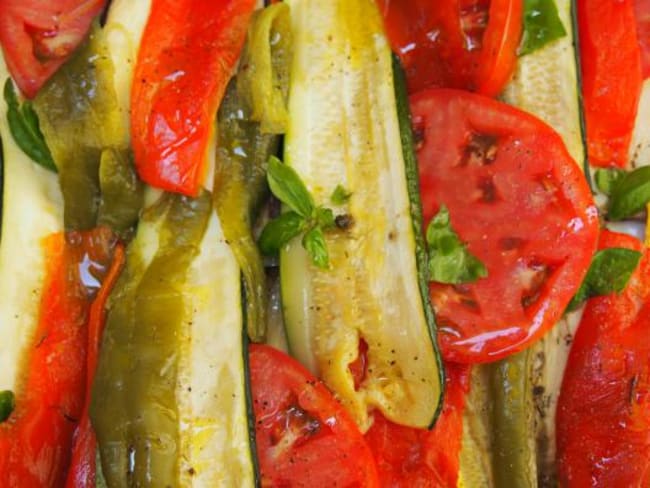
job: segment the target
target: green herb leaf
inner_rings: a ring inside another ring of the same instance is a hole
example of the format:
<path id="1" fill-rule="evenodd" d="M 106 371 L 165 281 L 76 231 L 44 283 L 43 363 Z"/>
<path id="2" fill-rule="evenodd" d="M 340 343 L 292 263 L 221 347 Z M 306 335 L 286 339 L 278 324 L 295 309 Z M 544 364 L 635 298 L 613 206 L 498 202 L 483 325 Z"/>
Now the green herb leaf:
<path id="1" fill-rule="evenodd" d="M 273 194 L 282 202 L 298 214 L 306 218 L 311 217 L 315 209 L 315 205 L 312 197 L 297 173 L 289 166 L 281 162 L 277 157 L 271 156 L 269 160 L 267 175 L 269 186 Z"/>
<path id="2" fill-rule="evenodd" d="M 625 174 L 615 185 L 610 196 L 607 216 L 609 220 L 621 220 L 634 215 L 644 210 L 646 205 L 650 200 L 650 166 L 643 166 Z"/>
<path id="3" fill-rule="evenodd" d="M 306 224 L 305 218 L 293 211 L 289 211 L 280 215 L 279 217 L 267 223 L 261 234 L 258 242 L 261 252 L 266 255 L 271 255 L 276 253 L 292 239 L 304 231 Z"/>
<path id="4" fill-rule="evenodd" d="M 7 104 L 7 118 L 10 131 L 17 145 L 34 161 L 44 167 L 55 172 L 57 169 L 40 128 L 38 117 L 30 102 L 26 101 L 20 104 L 17 98 L 12 81 L 8 78 L 4 87 L 4 98 Z"/>
<path id="5" fill-rule="evenodd" d="M 7 420 L 13 411 L 15 407 L 15 398 L 13 392 L 9 390 L 0 391 L 0 423 L 1 423 Z"/>
<path id="6" fill-rule="evenodd" d="M 329 256 L 325 240 L 324 234 L 321 228 L 317 227 L 312 227 L 304 236 L 302 242 L 303 246 L 311 258 L 312 262 L 319 268 L 326 269 L 329 267 Z"/>
<path id="7" fill-rule="evenodd" d="M 591 297 L 619 293 L 625 288 L 632 274 L 638 265 L 642 253 L 633 250 L 622 248 L 609 248 L 598 251 L 594 256 L 588 271 L 578 291 L 569 304 L 566 310 L 571 311 L 576 309 L 586 300 Z"/>
<path id="8" fill-rule="evenodd" d="M 623 178 L 628 173 L 624 170 L 616 168 L 610 168 L 606 169 L 597 169 L 594 176 L 597 188 L 603 193 L 610 196 L 615 187 Z"/>
<path id="9" fill-rule="evenodd" d="M 473 282 L 480 278 L 486 277 L 488 273 L 484 264 L 467 250 L 467 246 L 462 242 L 451 226 L 449 213 L 447 207 L 442 205 L 438 213 L 431 221 L 427 229 L 427 239 L 429 251 L 428 269 L 429 273 L 429 280 L 435 282 L 455 284 Z"/>
<path id="10" fill-rule="evenodd" d="M 335 222 L 335 218 L 332 210 L 328 208 L 322 207 L 318 207 L 315 212 L 315 216 L 316 226 L 320 227 L 323 230 L 328 230 L 336 226 Z"/>
<path id="11" fill-rule="evenodd" d="M 554 0 L 524 0 L 524 8 L 523 31 L 522 39 L 518 53 L 521 56 L 531 53 L 543 47 L 549 43 L 566 35 L 567 33 L 559 16 L 556 4 Z"/>
<path id="12" fill-rule="evenodd" d="M 332 204 L 337 205 L 342 205 L 346 203 L 349 199 L 353 193 L 347 191 L 341 184 L 337 185 L 330 198 Z"/>

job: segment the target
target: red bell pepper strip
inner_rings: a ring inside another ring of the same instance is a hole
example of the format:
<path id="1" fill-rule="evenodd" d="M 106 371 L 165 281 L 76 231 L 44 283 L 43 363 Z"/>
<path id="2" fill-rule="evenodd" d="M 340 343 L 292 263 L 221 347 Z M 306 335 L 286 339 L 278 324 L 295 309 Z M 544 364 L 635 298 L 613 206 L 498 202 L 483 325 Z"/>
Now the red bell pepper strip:
<path id="1" fill-rule="evenodd" d="M 34 345 L 27 363 L 27 377 L 16 397 L 16 408 L 7 421 L 0 425 L 0 479 L 3 487 L 14 488 L 33 487 L 58 487 L 64 484 L 71 453 L 73 434 L 83 411 L 86 371 L 87 328 L 86 321 L 90 299 L 104 272 L 115 242 L 111 232 L 105 228 L 94 231 L 70 234 L 66 237 L 61 233 L 46 238 L 44 244 L 47 266 L 45 283 L 41 300 L 39 321 L 34 338 Z"/>
<path id="2" fill-rule="evenodd" d="M 131 90 L 131 133 L 136 166 L 141 179 L 153 186 L 169 191 L 195 196 L 199 193 L 205 172 L 206 151 L 216 112 L 243 46 L 250 16 L 255 6 L 255 0 L 153 0 L 149 17 L 141 42 Z"/>
<path id="3" fill-rule="evenodd" d="M 89 414 L 89 409 L 91 398 L 91 388 L 98 361 L 100 344 L 105 322 L 105 315 L 107 300 L 122 270 L 125 260 L 125 252 L 123 244 L 117 244 L 111 266 L 94 301 L 90 308 L 88 322 L 88 340 L 87 361 L 86 390 L 85 403 L 81 420 L 75 433 L 71 464 L 68 474 L 66 488 L 94 487 L 96 479 L 96 436 L 91 424 Z"/>
<path id="4" fill-rule="evenodd" d="M 636 27 L 638 40 L 641 52 L 641 58 L 642 76 L 644 80 L 650 77 L 650 0 L 635 0 L 635 5 Z"/>
<path id="5" fill-rule="evenodd" d="M 470 365 L 447 363 L 446 368 L 446 384 L 443 410 L 432 430 L 416 429 L 395 424 L 387 420 L 379 413 L 375 413 L 374 423 L 365 436 L 375 458 L 382 487 L 403 488 L 415 486 L 425 488 L 444 488 L 457 486 L 462 442 L 463 416 L 466 396 L 469 390 Z"/>
<path id="6" fill-rule="evenodd" d="M 571 349 L 558 403 L 557 420 L 558 467 L 560 487 L 633 487 L 650 486 L 650 249 L 646 249 L 624 292 L 589 299 Z M 619 247 L 640 251 L 643 244 L 631 236 L 605 231 L 601 234 L 600 248 Z"/>
<path id="7" fill-rule="evenodd" d="M 582 84 L 585 112 L 588 148 L 588 156 L 590 164 L 600 167 L 625 167 L 628 162 L 628 152 L 637 111 L 642 81 L 641 60 L 640 49 L 637 37 L 634 0 L 579 0 L 577 4 L 579 32 Z"/>

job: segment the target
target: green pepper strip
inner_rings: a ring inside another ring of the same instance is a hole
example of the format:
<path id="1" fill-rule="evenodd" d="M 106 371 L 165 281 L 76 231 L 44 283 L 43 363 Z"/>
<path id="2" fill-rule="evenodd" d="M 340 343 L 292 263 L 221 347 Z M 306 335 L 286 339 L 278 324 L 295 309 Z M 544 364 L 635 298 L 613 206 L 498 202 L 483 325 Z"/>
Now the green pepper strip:
<path id="1" fill-rule="evenodd" d="M 158 248 L 150 264 L 145 267 L 140 251 L 151 235 L 148 223 L 140 227 L 127 256 L 127 267 L 111 298 L 100 361 L 94 387 L 91 415 L 100 445 L 103 473 L 109 486 L 174 486 L 178 484 L 178 448 L 180 440 L 176 394 L 180 329 L 184 326 L 183 284 L 190 265 L 197 253 L 212 210 L 210 195 L 204 194 L 195 200 L 177 195 L 167 196 L 167 211 L 154 219 L 154 229 L 158 227 Z"/>
<path id="2" fill-rule="evenodd" d="M 288 122 L 287 98 L 288 94 L 288 83 L 292 41 L 291 35 L 289 6 L 285 3 L 276 3 L 254 14 L 249 28 L 246 47 L 242 56 L 241 69 L 238 78 L 238 89 L 252 112 L 251 119 L 261 123 L 261 132 L 280 134 L 285 132 Z"/>
<path id="3" fill-rule="evenodd" d="M 534 404 L 530 373 L 532 357 L 530 351 L 526 350 L 499 362 L 488 365 L 490 381 L 490 394 L 494 407 L 492 411 L 492 461 L 495 485 L 519 487 L 537 486 L 536 472 L 534 423 Z"/>

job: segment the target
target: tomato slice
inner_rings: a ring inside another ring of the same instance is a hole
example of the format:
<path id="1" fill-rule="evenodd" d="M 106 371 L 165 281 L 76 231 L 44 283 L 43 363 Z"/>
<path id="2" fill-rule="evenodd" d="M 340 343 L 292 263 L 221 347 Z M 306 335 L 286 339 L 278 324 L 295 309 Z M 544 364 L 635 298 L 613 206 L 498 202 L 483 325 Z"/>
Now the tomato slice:
<path id="1" fill-rule="evenodd" d="M 244 43 L 249 18 L 256 4 L 256 0 L 153 0 L 149 17 L 141 42 L 131 92 L 131 134 L 136 166 L 141 178 L 151 186 L 196 197 L 199 193 L 204 175 L 208 141 L 214 125 L 215 114 Z"/>
<path id="2" fill-rule="evenodd" d="M 635 0 L 635 11 L 637 38 L 638 39 L 641 55 L 641 64 L 642 76 L 644 80 L 650 77 L 650 0 Z"/>
<path id="3" fill-rule="evenodd" d="M 433 429 L 429 430 L 417 429 L 394 424 L 386 419 L 378 412 L 374 414 L 374 423 L 365 436 L 376 460 L 380 478 L 384 487 L 394 487 L 444 488 L 457 486 L 459 469 L 459 458 L 462 445 L 463 413 L 465 404 L 465 398 L 469 389 L 469 366 L 449 363 L 446 367 L 446 383 L 443 409 Z"/>
<path id="4" fill-rule="evenodd" d="M 99 15 L 106 4 L 106 0 L 1 0 L 0 5 L 0 39 L 6 63 L 10 73 L 24 95 L 29 98 L 33 98 L 41 87 L 70 56 L 86 36 L 95 17 Z"/>
<path id="5" fill-rule="evenodd" d="M 63 486 L 70 458 L 73 435 L 82 413 L 86 380 L 86 348 L 87 340 L 86 317 L 90 299 L 103 277 L 115 240 L 108 229 L 98 229 L 94 231 L 70 234 L 67 239 L 63 234 L 55 234 L 47 238 L 44 243 L 48 266 L 40 310 L 40 316 L 32 350 L 28 360 L 27 377 L 16 399 L 16 408 L 8 420 L 0 426 L 0 477 L 4 486 L 15 487 Z"/>
<path id="6" fill-rule="evenodd" d="M 261 470 L 263 486 L 320 487 L 379 487 L 376 465 L 369 448 L 353 420 L 325 386 L 294 359 L 279 351 L 265 345 L 250 345 L 249 360 L 256 426 L 257 451 Z"/>
<path id="7" fill-rule="evenodd" d="M 427 224 L 443 203 L 449 210 L 452 226 L 472 254 L 480 259 L 487 268 L 488 276 L 473 283 L 454 285 L 430 283 L 430 292 L 437 314 L 440 343 L 444 358 L 450 361 L 469 363 L 493 361 L 523 349 L 538 338 L 558 320 L 583 279 L 597 244 L 598 215 L 586 180 L 568 153 L 559 135 L 541 121 L 512 107 L 482 96 L 459 91 L 431 89 L 417 94 L 411 100 L 414 126 L 419 145 L 418 156 L 424 219 Z"/>
<path id="8" fill-rule="evenodd" d="M 572 345 L 558 403 L 557 424 L 558 466 L 561 485 L 569 487 L 595 486 L 622 487 L 650 486 L 650 250 L 646 249 L 637 269 L 623 293 L 589 299 Z M 642 243 L 630 236 L 603 230 L 599 248 L 620 247 L 642 251 Z"/>
<path id="9" fill-rule="evenodd" d="M 628 152 L 638 106 L 642 81 L 640 49 L 637 38 L 634 8 L 634 0 L 579 0 L 577 4 L 582 82 L 586 123 L 589 161 L 593 166 L 606 167 L 612 166 L 625 167 L 628 163 Z"/>
<path id="10" fill-rule="evenodd" d="M 490 96 L 498 95 L 511 77 L 517 63 L 517 51 L 522 33 L 523 0 L 444 0 L 438 3 L 427 0 L 376 0 L 384 16 L 387 33 L 394 51 L 399 55 L 406 70 L 409 92 L 413 93 L 429 87 L 459 88 L 478 92 Z"/>

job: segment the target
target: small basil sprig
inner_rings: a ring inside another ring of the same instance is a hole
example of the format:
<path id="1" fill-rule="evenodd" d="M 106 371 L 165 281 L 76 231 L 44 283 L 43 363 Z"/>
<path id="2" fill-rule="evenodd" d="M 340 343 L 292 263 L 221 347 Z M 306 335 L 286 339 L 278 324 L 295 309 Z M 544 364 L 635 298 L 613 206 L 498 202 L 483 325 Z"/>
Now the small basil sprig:
<path id="1" fill-rule="evenodd" d="M 261 252 L 267 256 L 276 253 L 292 239 L 303 233 L 302 244 L 316 266 L 325 269 L 329 267 L 329 256 L 325 239 L 324 232 L 337 227 L 336 220 L 332 210 L 321 206 L 317 206 L 307 188 L 293 168 L 284 164 L 277 158 L 272 156 L 269 160 L 267 178 L 271 191 L 289 210 L 270 222 L 264 227 L 258 242 Z"/>
<path id="2" fill-rule="evenodd" d="M 452 284 L 469 283 L 487 276 L 487 270 L 484 264 L 476 257 L 472 255 L 451 226 L 449 212 L 445 205 L 441 205 L 440 210 L 430 222 L 427 229 L 426 236 L 429 253 L 428 267 L 429 281 Z"/>
<path id="3" fill-rule="evenodd" d="M 13 392 L 9 390 L 0 391 L 0 423 L 1 423 L 7 420 L 13 411 L 15 407 L 15 398 Z"/>
<path id="4" fill-rule="evenodd" d="M 56 172 L 57 169 L 49 149 L 40 128 L 38 117 L 30 102 L 26 101 L 19 103 L 12 80 L 8 78 L 4 86 L 4 98 L 7 105 L 7 118 L 10 131 L 16 143 L 33 161 L 50 170 Z"/>
<path id="5" fill-rule="evenodd" d="M 592 297 L 606 295 L 613 293 L 620 293 L 626 286 L 632 274 L 637 267 L 642 254 L 637 251 L 624 248 L 609 248 L 598 251 L 593 258 L 587 273 L 579 289 L 567 307 L 567 312 L 577 309 L 583 302 Z"/>
<path id="6" fill-rule="evenodd" d="M 558 13 L 557 7 L 554 0 L 524 0 L 524 11 L 522 40 L 517 53 L 521 56 L 531 53 L 543 47 L 549 43 L 566 35 L 567 33 L 563 25 Z"/>
<path id="7" fill-rule="evenodd" d="M 614 221 L 621 220 L 632 216 L 644 210 L 648 202 L 650 202 L 650 166 L 643 166 L 618 177 L 614 182 L 611 187 L 607 216 L 608 219 Z"/>
<path id="8" fill-rule="evenodd" d="M 594 179 L 597 187 L 604 194 L 609 196 L 618 182 L 626 175 L 627 171 L 617 168 L 607 168 L 605 169 L 597 169 L 594 175 Z"/>
<path id="9" fill-rule="evenodd" d="M 346 190 L 341 184 L 337 185 L 330 198 L 331 203 L 335 205 L 342 205 L 346 203 L 351 197 L 351 193 Z"/>

